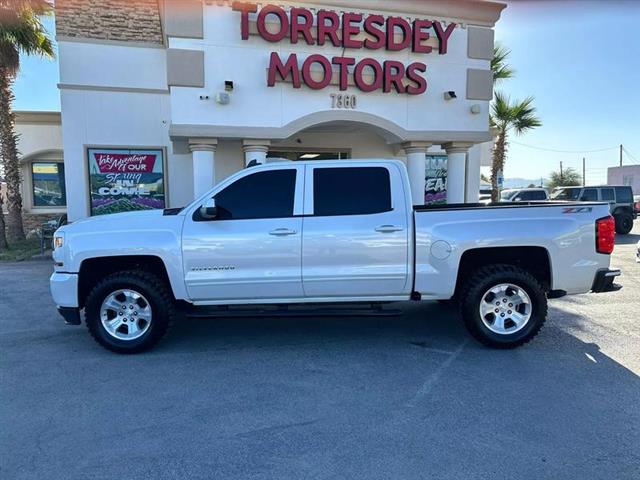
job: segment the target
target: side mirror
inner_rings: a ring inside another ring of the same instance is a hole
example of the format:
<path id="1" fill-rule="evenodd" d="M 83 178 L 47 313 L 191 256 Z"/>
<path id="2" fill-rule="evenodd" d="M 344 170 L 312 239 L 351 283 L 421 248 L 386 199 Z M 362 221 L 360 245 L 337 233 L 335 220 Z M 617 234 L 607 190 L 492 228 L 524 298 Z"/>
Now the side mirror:
<path id="1" fill-rule="evenodd" d="M 204 219 L 211 220 L 215 219 L 218 215 L 218 211 L 215 202 L 215 198 L 209 198 L 200 208 L 200 216 Z"/>

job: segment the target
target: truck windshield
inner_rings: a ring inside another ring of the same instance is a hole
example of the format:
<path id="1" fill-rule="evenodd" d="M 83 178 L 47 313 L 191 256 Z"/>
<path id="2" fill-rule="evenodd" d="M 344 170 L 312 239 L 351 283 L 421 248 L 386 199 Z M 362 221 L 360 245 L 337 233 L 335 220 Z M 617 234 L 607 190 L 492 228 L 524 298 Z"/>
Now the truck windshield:
<path id="1" fill-rule="evenodd" d="M 551 199 L 558 200 L 576 200 L 579 198 L 580 188 L 562 188 L 555 190 L 551 196 Z"/>

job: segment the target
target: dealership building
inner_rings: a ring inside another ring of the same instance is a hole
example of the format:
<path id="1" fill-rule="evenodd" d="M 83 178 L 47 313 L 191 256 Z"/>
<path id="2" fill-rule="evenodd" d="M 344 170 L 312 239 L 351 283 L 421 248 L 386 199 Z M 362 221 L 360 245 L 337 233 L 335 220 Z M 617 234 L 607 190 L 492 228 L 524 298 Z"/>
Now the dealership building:
<path id="1" fill-rule="evenodd" d="M 444 160 L 448 177 L 445 198 L 450 203 L 477 201 L 484 143 L 491 141 L 488 118 L 492 87 L 490 64 L 494 42 L 493 28 L 505 4 L 472 0 L 359 0 L 317 0 L 313 2 L 236 2 L 220 0 L 56 0 L 56 28 L 60 68 L 61 126 L 55 126 L 56 115 L 24 115 L 21 121 L 60 130 L 61 149 L 41 145 L 23 158 L 24 173 L 29 180 L 26 208 L 36 214 L 66 210 L 71 221 L 92 215 L 135 209 L 183 206 L 221 180 L 238 170 L 277 159 L 322 159 L 397 158 L 407 163 L 414 204 L 436 196 L 426 188 L 442 188 L 443 182 L 431 181 L 424 175 L 430 160 Z"/>

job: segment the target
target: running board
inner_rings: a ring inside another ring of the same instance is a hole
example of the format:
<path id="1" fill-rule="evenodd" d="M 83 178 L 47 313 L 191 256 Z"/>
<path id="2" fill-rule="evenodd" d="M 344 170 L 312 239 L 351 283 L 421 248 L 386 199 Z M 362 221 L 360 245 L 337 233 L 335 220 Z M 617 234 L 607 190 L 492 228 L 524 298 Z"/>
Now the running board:
<path id="1" fill-rule="evenodd" d="M 308 308 L 290 307 L 290 308 L 278 306 L 274 307 L 242 307 L 190 306 L 185 309 L 185 316 L 189 318 L 243 318 L 266 317 L 335 317 L 339 316 L 348 317 L 381 317 L 400 316 L 403 312 L 399 309 L 393 309 L 377 307 L 331 308 Z"/>

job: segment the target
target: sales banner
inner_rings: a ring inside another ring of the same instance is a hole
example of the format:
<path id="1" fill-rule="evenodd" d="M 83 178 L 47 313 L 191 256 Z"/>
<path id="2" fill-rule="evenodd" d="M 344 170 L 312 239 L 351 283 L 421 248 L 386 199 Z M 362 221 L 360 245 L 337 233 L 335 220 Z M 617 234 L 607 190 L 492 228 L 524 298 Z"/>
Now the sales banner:
<path id="1" fill-rule="evenodd" d="M 425 205 L 438 205 L 447 203 L 447 155 L 427 155 L 426 160 L 426 176 L 425 199 Z"/>
<path id="2" fill-rule="evenodd" d="M 99 215 L 137 210 L 160 209 L 165 208 L 165 184 L 163 150 L 103 149 L 93 149 L 88 149 L 90 188 L 91 215 Z"/>

